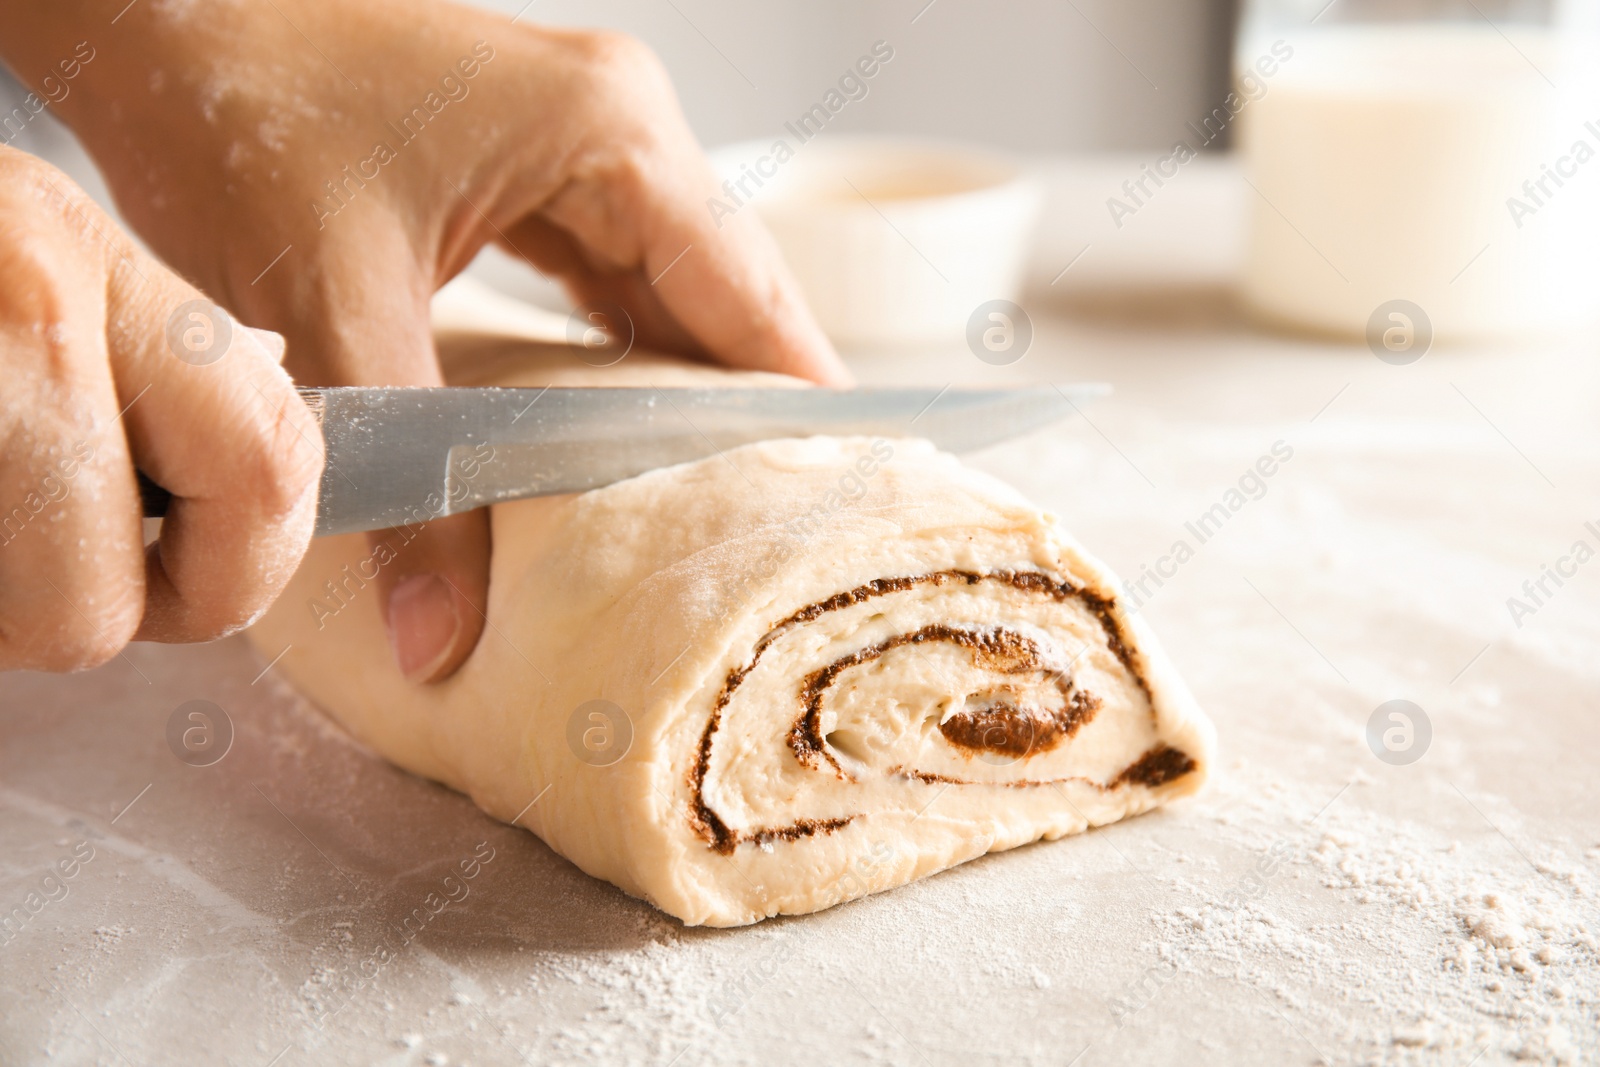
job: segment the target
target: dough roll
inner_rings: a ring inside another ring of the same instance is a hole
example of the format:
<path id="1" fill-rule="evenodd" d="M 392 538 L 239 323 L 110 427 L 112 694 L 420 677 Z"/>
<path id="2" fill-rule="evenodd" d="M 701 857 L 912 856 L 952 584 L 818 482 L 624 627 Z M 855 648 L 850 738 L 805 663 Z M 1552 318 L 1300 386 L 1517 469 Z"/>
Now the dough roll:
<path id="1" fill-rule="evenodd" d="M 315 702 L 394 763 L 468 793 L 488 814 L 527 827 L 580 867 L 690 924 L 740 925 L 781 913 L 803 913 L 895 886 L 987 853 L 1112 822 L 1198 789 L 1210 766 L 1213 731 L 1139 619 L 1123 611 L 1113 577 L 1046 515 L 1001 483 L 918 440 L 817 438 L 760 443 L 579 495 L 496 505 L 488 626 L 472 658 L 446 683 L 416 689 L 393 668 L 372 583 L 379 555 L 363 536 L 319 540 L 285 596 L 252 633 L 268 656 L 290 645 L 279 665 Z M 556 371 L 519 359 L 477 358 L 475 382 L 681 384 L 686 375 L 744 382 L 749 378 L 630 357 L 631 369 Z"/>

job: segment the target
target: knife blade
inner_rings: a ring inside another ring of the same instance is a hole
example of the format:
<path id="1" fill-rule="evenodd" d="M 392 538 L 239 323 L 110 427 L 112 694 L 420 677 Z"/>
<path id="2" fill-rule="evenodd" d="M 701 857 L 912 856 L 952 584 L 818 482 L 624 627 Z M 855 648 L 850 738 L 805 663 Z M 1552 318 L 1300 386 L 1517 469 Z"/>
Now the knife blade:
<path id="1" fill-rule="evenodd" d="M 327 458 L 320 489 L 316 536 L 407 526 L 519 498 L 590 490 L 658 468 L 720 454 L 738 469 L 728 450 L 759 440 L 818 435 L 926 438 L 947 451 L 968 452 L 1054 422 L 1111 390 L 1101 382 L 1009 388 L 861 388 L 848 390 L 744 388 L 473 388 L 325 387 L 298 390 L 322 427 Z M 146 516 L 164 515 L 170 496 L 140 474 Z"/>

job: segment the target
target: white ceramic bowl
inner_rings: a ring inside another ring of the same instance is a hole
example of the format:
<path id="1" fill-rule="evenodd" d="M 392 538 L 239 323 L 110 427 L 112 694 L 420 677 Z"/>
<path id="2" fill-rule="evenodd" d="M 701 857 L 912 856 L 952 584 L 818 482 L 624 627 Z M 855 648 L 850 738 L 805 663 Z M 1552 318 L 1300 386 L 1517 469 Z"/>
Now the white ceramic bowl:
<path id="1" fill-rule="evenodd" d="M 788 130 L 783 137 L 730 145 L 711 154 L 714 165 L 727 184 L 713 214 L 754 208 L 772 232 L 825 331 L 838 344 L 878 344 L 957 339 L 963 336 L 976 307 L 994 299 L 1017 300 L 1041 197 L 1038 187 L 1015 160 L 990 151 L 956 144 L 894 138 L 823 135 L 802 144 Z M 787 157 L 776 147 L 781 141 L 791 151 Z"/>

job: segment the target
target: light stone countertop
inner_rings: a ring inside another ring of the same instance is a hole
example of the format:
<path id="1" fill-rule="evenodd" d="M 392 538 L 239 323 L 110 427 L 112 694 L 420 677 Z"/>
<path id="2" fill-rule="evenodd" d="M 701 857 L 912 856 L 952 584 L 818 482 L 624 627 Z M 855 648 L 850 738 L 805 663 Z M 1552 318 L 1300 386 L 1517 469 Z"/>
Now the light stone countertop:
<path id="1" fill-rule="evenodd" d="M 276 677 L 241 638 L 189 649 L 141 646 L 88 675 L 0 677 L 0 910 L 21 907 L 59 860 L 93 852 L 12 937 L 0 936 L 0 1058 L 5 1063 L 233 1064 L 856 1063 L 1218 1064 L 1595 1062 L 1600 1059 L 1600 836 L 1595 761 L 1600 752 L 1600 561 L 1586 562 L 1532 613 L 1514 621 L 1506 603 L 1581 540 L 1600 550 L 1600 397 L 1594 340 L 1434 351 L 1413 366 L 1387 366 L 1362 346 L 1289 338 L 1251 328 L 1229 290 L 1248 191 L 1227 161 L 1199 161 L 1117 231 L 1103 201 L 1138 161 L 1101 159 L 1050 163 L 1051 205 L 1033 273 L 1034 348 L 1015 366 L 991 369 L 963 350 L 856 354 L 862 380 L 946 382 L 1106 379 L 1117 391 L 1068 423 L 973 457 L 1048 507 L 1127 579 L 1159 564 L 1170 576 L 1138 593 L 1144 611 L 1219 729 L 1220 771 L 1207 795 L 1101 831 L 999 855 L 820 915 L 725 931 L 688 929 L 574 869 L 529 834 L 491 822 L 462 797 L 388 767 L 343 738 Z M 176 708 L 196 698 L 221 706 L 236 732 L 227 756 L 208 768 L 180 763 L 164 736 Z M 1378 760 L 1364 735 L 1375 708 L 1395 698 L 1415 702 L 1431 725 L 1431 742 L 1409 766 Z M 462 859 L 491 852 L 464 897 L 381 957 L 388 926 L 414 911 Z M 1280 441 L 1293 455 L 1203 542 L 1188 527 Z M 1193 556 L 1162 564 L 1182 539 Z"/>

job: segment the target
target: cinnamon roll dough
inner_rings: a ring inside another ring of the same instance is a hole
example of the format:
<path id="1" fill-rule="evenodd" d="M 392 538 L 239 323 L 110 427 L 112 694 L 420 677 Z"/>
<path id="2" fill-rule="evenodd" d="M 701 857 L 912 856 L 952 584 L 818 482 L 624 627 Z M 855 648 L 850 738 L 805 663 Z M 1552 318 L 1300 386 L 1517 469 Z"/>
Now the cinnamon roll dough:
<path id="1" fill-rule="evenodd" d="M 584 494 L 496 505 L 489 624 L 475 653 L 453 678 L 430 688 L 409 687 L 394 669 L 369 576 L 375 555 L 362 535 L 318 540 L 283 598 L 252 632 L 269 656 L 290 645 L 279 666 L 312 699 L 392 762 L 468 793 L 491 816 L 519 822 L 579 866 L 691 924 L 740 925 L 781 913 L 804 913 L 907 882 L 980 855 L 1113 822 L 1199 788 L 1210 765 L 1213 731 L 1140 619 L 1123 611 L 1114 578 L 1046 515 L 1001 483 L 916 440 L 816 438 L 759 443 Z M 454 384 L 678 384 L 763 378 L 633 355 L 614 368 L 589 369 L 567 352 L 518 342 L 456 339 L 450 373 Z"/>

